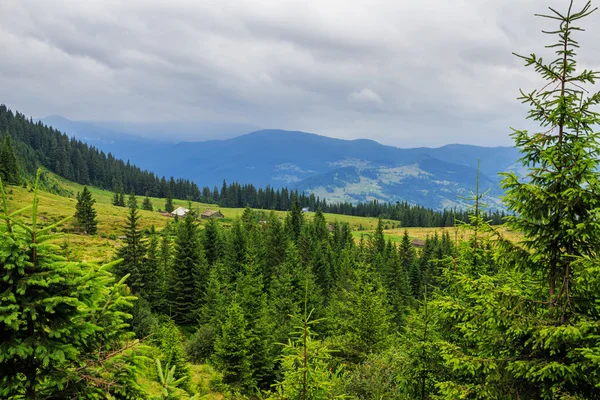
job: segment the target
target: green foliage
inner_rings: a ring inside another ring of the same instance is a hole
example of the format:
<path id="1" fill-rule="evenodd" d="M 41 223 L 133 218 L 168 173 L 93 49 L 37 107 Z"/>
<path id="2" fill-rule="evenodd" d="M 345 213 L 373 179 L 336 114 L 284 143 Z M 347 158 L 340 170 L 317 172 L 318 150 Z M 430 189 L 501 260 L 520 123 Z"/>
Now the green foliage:
<path id="1" fill-rule="evenodd" d="M 166 364 L 164 373 L 163 371 L 162 364 L 159 359 L 155 359 L 156 366 L 158 378 L 158 382 L 159 382 L 162 388 L 161 395 L 156 399 L 165 400 L 177 400 L 181 398 L 181 392 L 185 392 L 181 389 L 178 388 L 178 386 L 185 382 L 185 377 L 177 379 L 175 377 L 176 367 L 174 364 L 171 368 L 168 363 Z"/>
<path id="2" fill-rule="evenodd" d="M 12 146 L 10 134 L 7 132 L 4 137 L 3 143 L 0 149 L 0 178 L 5 184 L 18 185 L 20 182 L 19 174 L 16 157 Z"/>
<path id="3" fill-rule="evenodd" d="M 506 398 L 589 399 L 600 397 L 597 357 L 600 329 L 598 309 L 599 295 L 598 279 L 591 276 L 598 271 L 597 252 L 600 243 L 598 165 L 598 134 L 591 131 L 600 121 L 600 115 L 590 109 L 600 103 L 600 94 L 586 95 L 585 85 L 594 83 L 599 73 L 586 70 L 577 73 L 574 50 L 579 47 L 573 35 L 581 30 L 576 23 L 594 11 L 589 2 L 579 11 L 574 11 L 572 2 L 567 12 L 562 14 L 554 10 L 545 17 L 558 22 L 558 29 L 547 33 L 558 36 L 557 43 L 548 47 L 556 50 L 557 58 L 549 64 L 535 55 L 520 57 L 546 80 L 542 89 L 521 94 L 521 100 L 532 107 L 528 117 L 539 123 L 543 131 L 536 133 L 520 130 L 512 132 L 516 145 L 521 148 L 523 165 L 529 169 L 523 181 L 513 173 L 506 174 L 502 185 L 506 190 L 505 202 L 514 215 L 508 217 L 508 226 L 523 233 L 523 240 L 516 244 L 506 241 L 497 233 L 497 271 L 488 275 L 489 266 L 480 267 L 482 262 L 489 263 L 481 249 L 480 240 L 475 236 L 470 246 L 461 246 L 456 271 L 446 270 L 447 289 L 432 304 L 437 311 L 440 324 L 445 328 L 444 337 L 438 344 L 445 364 L 453 374 L 437 384 L 441 397 L 448 398 L 502 399 Z M 477 231 L 491 231 L 490 227 L 476 220 Z"/>
<path id="4" fill-rule="evenodd" d="M 257 265 L 250 258 L 243 273 L 236 282 L 236 299 L 243 311 L 246 322 L 246 335 L 250 360 L 250 366 L 253 382 L 260 388 L 267 388 L 273 378 L 274 353 L 273 326 L 267 306 L 267 295 L 264 289 L 262 276 L 257 270 Z"/>
<path id="5" fill-rule="evenodd" d="M 300 204 L 296 199 L 292 204 L 292 206 L 286 218 L 285 226 L 289 236 L 292 240 L 297 241 L 300 236 L 301 229 L 304 222 L 304 218 L 302 212 Z"/>
<path id="6" fill-rule="evenodd" d="M 214 266 L 217 261 L 222 257 L 223 250 L 223 240 L 221 236 L 221 232 L 217 223 L 215 219 L 210 219 L 204 227 L 202 238 L 202 243 L 205 254 L 205 257 L 209 266 L 210 267 Z"/>
<path id="7" fill-rule="evenodd" d="M 151 201 L 147 193 L 146 196 L 143 201 L 142 205 L 142 209 L 148 211 L 153 211 L 153 206 Z"/>
<path id="8" fill-rule="evenodd" d="M 389 306 L 387 302 L 387 294 L 377 275 L 365 265 L 358 265 L 353 271 L 347 286 L 341 288 L 334 298 L 329 308 L 328 314 L 333 326 L 333 332 L 340 348 L 340 356 L 352 362 L 357 363 L 364 360 L 370 353 L 383 350 L 388 342 L 391 331 Z"/>
<path id="9" fill-rule="evenodd" d="M 169 319 L 164 319 L 161 323 L 156 326 L 150 341 L 160 352 L 159 360 L 164 364 L 176 367 L 175 374 L 175 378 L 181 381 L 181 387 L 187 389 L 189 386 L 191 375 L 189 365 L 187 361 L 183 347 L 183 337 L 180 330 L 173 320 Z"/>
<path id="10" fill-rule="evenodd" d="M 114 206 L 125 207 L 125 197 L 124 192 L 123 185 L 119 183 L 119 184 L 115 186 L 113 196 L 112 203 Z"/>
<path id="11" fill-rule="evenodd" d="M 215 353 L 213 357 L 216 368 L 223 373 L 223 382 L 237 389 L 247 389 L 252 388 L 255 384 L 252 378 L 250 354 L 248 350 L 249 346 L 249 341 L 247 335 L 247 325 L 243 311 L 239 304 L 234 301 L 229 305 L 226 320 L 222 328 L 222 332 L 217 338 L 215 344 Z"/>
<path id="12" fill-rule="evenodd" d="M 134 299 L 124 283 L 125 278 L 116 283 L 109 271 L 111 264 L 99 267 L 93 264 L 66 261 L 58 255 L 61 250 L 50 242 L 58 237 L 50 232 L 64 221 L 45 227 L 37 227 L 38 204 L 37 189 L 40 174 L 38 170 L 32 206 L 9 214 L 3 187 L 0 183 L 4 206 L 0 218 L 0 328 L 0 396 L 7 399 L 28 398 L 95 398 L 109 394 L 123 398 L 134 398 L 142 395 L 136 380 L 136 362 L 132 352 L 137 344 L 127 331 L 128 309 Z M 32 211 L 29 227 L 15 218 L 28 210 Z"/>
<path id="13" fill-rule="evenodd" d="M 187 213 L 183 222 L 179 224 L 175 241 L 175 248 L 173 264 L 171 269 L 168 283 L 167 300 L 169 311 L 175 321 L 181 324 L 192 324 L 197 320 L 200 304 L 208 279 L 206 261 L 201 247 L 198 228 L 192 215 Z"/>
<path id="14" fill-rule="evenodd" d="M 147 271 L 147 280 L 143 294 L 151 304 L 154 310 L 164 310 L 166 303 L 166 284 L 167 272 L 164 265 L 161 261 L 161 256 L 159 253 L 159 237 L 153 225 L 149 233 L 149 240 L 147 244 L 147 249 L 144 261 L 144 270 Z"/>
<path id="15" fill-rule="evenodd" d="M 119 277 L 129 275 L 130 288 L 136 293 L 143 292 L 146 285 L 151 279 L 145 263 L 146 247 L 142 240 L 142 234 L 139 225 L 139 214 L 135 195 L 131 194 L 128 201 L 129 213 L 124 230 L 125 239 L 123 244 L 117 251 L 117 257 L 124 261 L 115 267 L 114 272 Z"/>
<path id="16" fill-rule="evenodd" d="M 90 192 L 85 185 L 82 192 L 77 194 L 77 198 L 76 211 L 74 216 L 78 224 L 87 234 L 94 235 L 97 233 L 97 227 L 96 212 L 94 208 L 95 201 L 92 197 Z"/>
<path id="17" fill-rule="evenodd" d="M 200 325 L 190 338 L 185 343 L 185 351 L 188 358 L 195 363 L 202 363 L 207 362 L 214 353 L 214 345 L 217 335 L 217 330 L 215 326 L 209 323 Z"/>
<path id="18" fill-rule="evenodd" d="M 315 339 L 315 335 L 312 331 L 312 326 L 321 320 L 311 320 L 310 312 L 302 317 L 294 316 L 294 320 L 298 325 L 293 340 L 289 340 L 284 347 L 281 363 L 283 372 L 283 379 L 275 384 L 276 392 L 269 398 L 274 399 L 305 400 L 335 399 L 346 398 L 343 394 L 344 374 L 340 367 L 332 371 L 330 364 L 332 357 L 332 351 L 322 342 Z"/>
<path id="19" fill-rule="evenodd" d="M 170 213 L 174 211 L 173 198 L 172 192 L 170 186 L 169 188 L 166 197 L 165 207 L 165 211 L 168 213 Z"/>

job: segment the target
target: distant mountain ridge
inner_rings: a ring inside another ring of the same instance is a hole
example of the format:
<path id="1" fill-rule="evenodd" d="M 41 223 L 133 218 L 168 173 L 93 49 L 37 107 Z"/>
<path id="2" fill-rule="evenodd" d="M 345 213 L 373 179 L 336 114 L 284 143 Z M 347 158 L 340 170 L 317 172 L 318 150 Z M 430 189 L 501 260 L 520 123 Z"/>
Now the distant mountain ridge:
<path id="1" fill-rule="evenodd" d="M 355 202 L 377 199 L 381 201 L 407 201 L 436 209 L 467 206 L 464 199 L 475 186 L 477 162 L 481 161 L 480 187 L 484 190 L 490 189 L 490 195 L 486 201 L 491 208 L 501 208 L 498 172 L 518 169 L 518 151 L 510 147 L 485 147 L 455 144 L 434 148 L 418 148 L 404 149 L 383 145 L 369 139 L 347 140 L 331 138 L 310 133 L 272 129 L 255 131 L 230 139 L 195 142 L 168 143 L 116 132 L 87 123 L 74 122 L 63 118 L 53 117 L 42 121 L 98 148 L 161 175 L 176 176 L 195 181 L 199 186 L 220 187 L 223 181 L 235 181 L 260 187 L 266 186 L 295 188 L 337 202 Z"/>

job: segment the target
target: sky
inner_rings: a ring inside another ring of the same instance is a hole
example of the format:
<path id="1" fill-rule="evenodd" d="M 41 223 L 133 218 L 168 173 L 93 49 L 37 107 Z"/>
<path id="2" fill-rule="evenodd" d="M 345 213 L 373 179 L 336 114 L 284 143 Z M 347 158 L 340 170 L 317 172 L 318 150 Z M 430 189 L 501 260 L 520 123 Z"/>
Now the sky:
<path id="1" fill-rule="evenodd" d="M 530 90 L 541 87 L 543 82 L 511 53 L 553 55 L 542 46 L 553 43 L 540 29 L 554 29 L 556 24 L 533 15 L 546 12 L 549 5 L 565 11 L 567 0 L 234 0 L 0 0 L 0 102 L 35 119 L 57 114 L 72 120 L 95 121 L 117 121 L 146 126 L 173 126 L 173 132 L 150 128 L 140 134 L 176 140 L 204 140 L 207 133 L 188 127 L 222 125 L 299 130 L 346 139 L 367 138 L 398 147 L 439 146 L 455 142 L 490 146 L 511 145 L 510 128 L 529 127 L 524 120 L 527 108 L 516 100 L 519 88 Z M 582 46 L 579 59 L 581 67 L 600 69 L 600 11 L 582 22 L 586 32 L 578 36 Z M 583 6 L 584 0 L 575 0 L 575 6 Z"/>

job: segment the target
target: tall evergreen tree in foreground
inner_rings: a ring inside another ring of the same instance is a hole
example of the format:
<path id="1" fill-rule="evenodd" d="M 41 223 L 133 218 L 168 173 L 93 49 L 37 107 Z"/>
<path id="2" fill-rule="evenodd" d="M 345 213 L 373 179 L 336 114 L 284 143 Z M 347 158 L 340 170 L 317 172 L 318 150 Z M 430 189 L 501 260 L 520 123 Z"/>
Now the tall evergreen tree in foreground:
<path id="1" fill-rule="evenodd" d="M 464 261 L 473 258 L 461 254 L 456 273 L 452 276 L 445 296 L 434 303 L 444 325 L 453 327 L 443 335 L 448 339 L 440 345 L 445 362 L 453 369 L 454 377 L 438 384 L 444 397 L 455 398 L 600 399 L 600 283 L 598 253 L 600 246 L 600 190 L 598 164 L 600 135 L 592 130 L 600 124 L 600 115 L 592 109 L 600 103 L 600 92 L 590 95 L 586 88 L 600 77 L 598 72 L 577 69 L 575 50 L 579 47 L 573 36 L 582 30 L 577 22 L 595 11 L 589 2 L 579 11 L 574 11 L 572 2 L 565 14 L 550 8 L 550 14 L 541 16 L 559 23 L 558 29 L 546 33 L 557 37 L 556 43 L 548 47 L 555 50 L 557 58 L 548 64 L 534 54 L 520 57 L 545 80 L 540 89 L 521 93 L 520 101 L 531 106 L 529 118 L 539 123 L 541 131 L 532 133 L 524 130 L 515 130 L 513 136 L 523 155 L 521 161 L 529 172 L 523 181 L 514 173 L 505 174 L 503 186 L 506 191 L 505 201 L 512 215 L 508 217 L 509 228 L 523 233 L 523 239 L 516 244 L 500 239 L 499 272 L 483 276 Z"/>
<path id="2" fill-rule="evenodd" d="M 205 258 L 200 243 L 197 226 L 191 213 L 187 213 L 183 222 L 179 223 L 175 245 L 174 258 L 169 278 L 169 285 L 167 293 L 168 311 L 175 321 L 181 324 L 190 324 L 196 321 L 199 304 L 202 298 L 208 277 Z"/>
<path id="3" fill-rule="evenodd" d="M 124 230 L 125 237 L 123 245 L 118 249 L 117 254 L 118 258 L 122 258 L 124 261 L 115 268 L 115 274 L 120 277 L 130 273 L 130 286 L 134 292 L 138 292 L 144 289 L 145 284 L 148 280 L 147 272 L 144 260 L 146 252 L 145 246 L 142 240 L 142 234 L 139 225 L 139 217 L 136 197 L 132 192 L 128 201 L 129 213 Z"/>
<path id="4" fill-rule="evenodd" d="M 237 302 L 232 302 L 228 309 L 227 318 L 223 326 L 221 335 L 216 338 L 214 360 L 217 368 L 223 373 L 223 382 L 229 384 L 238 389 L 246 389 L 251 387 L 255 384 L 252 379 L 250 359 L 248 352 L 248 341 L 246 329 L 246 322 L 243 311 Z"/>
<path id="5" fill-rule="evenodd" d="M 43 228 L 37 225 L 38 205 L 37 188 L 40 174 L 38 170 L 31 207 L 9 214 L 6 197 L 0 179 L 0 191 L 3 206 L 0 210 L 0 398 L 7 399 L 87 398 L 104 398 L 108 395 L 120 398 L 139 398 L 142 394 L 136 380 L 136 365 L 131 352 L 136 343 L 126 331 L 127 310 L 134 298 L 128 295 L 128 289 L 123 283 L 124 279 L 116 283 L 108 270 L 112 265 L 99 266 L 92 264 L 67 261 L 58 256 L 61 249 L 50 243 L 59 236 L 51 232 L 64 221 Z M 31 212 L 31 223 L 27 227 L 15 218 L 27 211 Z"/>
<path id="6" fill-rule="evenodd" d="M 77 200 L 75 218 L 78 225 L 84 229 L 85 233 L 92 235 L 97 234 L 97 227 L 96 212 L 93 206 L 96 202 L 92 197 L 90 192 L 85 185 L 82 192 L 77 194 Z"/>
<path id="7" fill-rule="evenodd" d="M 330 364 L 333 352 L 322 342 L 316 339 L 312 327 L 322 321 L 310 319 L 312 314 L 305 311 L 303 317 L 294 316 L 294 322 L 298 324 L 292 340 L 288 340 L 284 347 L 281 361 L 284 378 L 275 385 L 276 391 L 269 399 L 323 400 L 348 398 L 343 393 L 343 373 L 340 368 L 332 371 Z"/>
<path id="8" fill-rule="evenodd" d="M 4 140 L 0 149 L 0 178 L 7 184 L 19 184 L 19 174 L 18 170 L 17 161 L 12 145 L 10 136 L 7 131 L 5 135 Z"/>

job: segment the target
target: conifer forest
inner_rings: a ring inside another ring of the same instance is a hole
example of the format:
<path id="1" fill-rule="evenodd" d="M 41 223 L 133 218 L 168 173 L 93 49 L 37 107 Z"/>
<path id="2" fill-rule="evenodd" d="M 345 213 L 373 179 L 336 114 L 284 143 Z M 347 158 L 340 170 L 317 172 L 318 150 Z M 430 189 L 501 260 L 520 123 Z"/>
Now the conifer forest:
<path id="1" fill-rule="evenodd" d="M 535 130 L 507 129 L 520 153 L 525 175 L 503 172 L 504 210 L 486 210 L 483 191 L 472 192 L 470 209 L 434 210 L 406 203 L 335 204 L 297 191 L 224 182 L 222 188 L 201 188 L 189 180 L 159 177 L 5 107 L 0 107 L 0 399 L 248 399 L 297 400 L 342 399 L 600 399 L 600 150 L 598 130 L 600 93 L 593 89 L 600 72 L 582 68 L 576 61 L 587 50 L 576 42 L 600 17 L 592 3 L 568 4 L 539 16 L 547 28 L 540 37 L 539 55 L 512 55 L 536 76 L 536 88 L 513 88 Z M 122 212 L 110 257 L 102 262 L 91 261 L 64 239 L 66 234 L 91 240 L 105 234 L 102 220 Z M 62 181 L 81 185 L 69 217 L 51 221 L 42 211 L 46 192 L 68 200 Z M 215 209 L 245 208 L 231 219 L 206 218 L 193 208 L 192 200 L 213 204 Z M 332 219 L 330 215 L 377 218 L 376 229 L 357 236 L 349 223 Z M 161 226 L 144 224 L 147 215 L 177 211 L 173 199 L 190 203 L 183 215 L 164 216 Z M 417 244 L 409 234 L 409 227 L 446 227 Z M 385 234 L 387 220 L 398 224 L 403 233 L 395 241 Z M 100 209 L 99 192 L 108 192 L 111 200 Z M 27 201 L 17 205 L 17 194 Z"/>

